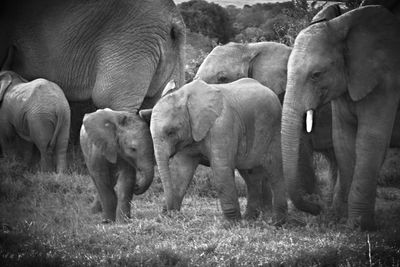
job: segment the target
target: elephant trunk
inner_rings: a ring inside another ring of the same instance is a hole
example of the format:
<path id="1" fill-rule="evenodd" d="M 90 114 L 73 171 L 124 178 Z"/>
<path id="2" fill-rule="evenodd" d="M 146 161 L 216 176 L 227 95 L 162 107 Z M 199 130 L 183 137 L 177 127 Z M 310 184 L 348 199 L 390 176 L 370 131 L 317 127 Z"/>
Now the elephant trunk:
<path id="1" fill-rule="evenodd" d="M 169 160 L 171 153 L 171 149 L 165 145 L 161 144 L 158 140 L 155 143 L 155 155 L 161 179 L 163 185 L 165 201 L 165 207 L 166 211 L 173 210 L 180 210 L 180 205 L 179 201 L 175 201 L 174 192 L 174 188 L 171 176 L 171 173 L 169 165 Z"/>
<path id="2" fill-rule="evenodd" d="M 148 187 L 149 188 L 153 181 L 154 175 L 154 168 L 153 164 L 150 164 L 144 168 L 141 168 L 140 170 L 140 174 L 142 175 L 137 176 L 134 190 L 134 194 L 136 194 L 137 195 L 142 194 L 147 191 Z"/>
<path id="3" fill-rule="evenodd" d="M 309 142 L 303 132 L 304 111 L 296 105 L 295 97 L 291 97 L 290 93 L 285 96 L 282 114 L 282 152 L 284 176 L 287 182 L 288 187 L 287 187 L 289 196 L 295 207 L 301 210 L 315 215 L 320 213 L 321 207 L 317 204 L 306 199 L 306 193 L 310 190 L 305 189 L 306 181 L 312 181 L 315 185 L 315 177 L 312 165 L 312 151 L 305 151 L 311 149 Z M 312 176 L 310 177 L 301 177 L 303 176 Z"/>

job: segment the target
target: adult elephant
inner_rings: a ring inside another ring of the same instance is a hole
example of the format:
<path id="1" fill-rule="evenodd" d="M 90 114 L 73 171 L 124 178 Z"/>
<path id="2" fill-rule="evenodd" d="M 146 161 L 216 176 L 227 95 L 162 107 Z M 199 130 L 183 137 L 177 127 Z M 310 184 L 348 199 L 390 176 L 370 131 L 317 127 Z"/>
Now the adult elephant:
<path id="1" fill-rule="evenodd" d="M 364 0 L 361 4 L 361 6 L 374 5 L 381 5 L 387 8 L 396 15 L 397 18 L 400 18 L 400 1 L 396 0 Z"/>
<path id="2" fill-rule="evenodd" d="M 399 20 L 385 8 L 377 6 L 369 6 L 356 9 L 331 20 L 310 25 L 297 36 L 288 64 L 288 83 L 283 107 L 282 130 L 282 146 L 285 178 L 291 181 L 296 179 L 298 170 L 297 166 L 299 158 L 299 143 L 303 128 L 304 115 L 307 114 L 307 130 L 312 131 L 313 110 L 330 101 L 332 105 L 333 141 L 340 173 L 334 198 L 335 207 L 347 209 L 349 225 L 358 226 L 369 231 L 375 228 L 374 212 L 377 177 L 387 149 L 389 145 L 400 97 L 400 25 Z"/>
<path id="3" fill-rule="evenodd" d="M 201 79 L 208 83 L 225 83 L 234 81 L 243 77 L 249 77 L 255 79 L 265 86 L 269 87 L 283 101 L 283 96 L 286 89 L 287 73 L 287 63 L 292 49 L 286 45 L 274 42 L 263 42 L 243 44 L 231 42 L 225 45 L 215 47 L 205 59 L 199 68 L 194 79 Z M 306 135 L 305 131 L 302 136 L 301 155 L 299 165 L 299 173 L 296 180 L 293 181 L 288 188 L 289 196 L 295 206 L 299 209 L 313 214 L 317 214 L 321 211 L 321 207 L 304 196 L 318 192 L 316 176 L 314 171 L 313 158 L 313 152 L 319 152 L 325 155 L 329 162 L 332 177 L 336 180 L 337 172 L 337 166 L 334 154 L 331 133 L 332 133 L 331 118 L 331 105 L 327 104 L 318 109 L 316 116 L 316 126 L 315 130 L 312 134 Z M 319 17 L 314 19 L 319 20 L 323 17 L 331 16 L 337 10 L 330 10 L 327 15 L 325 12 L 319 13 Z"/>
<path id="4" fill-rule="evenodd" d="M 160 96 L 162 89 L 169 80 L 173 79 L 183 84 L 183 49 L 185 37 L 185 27 L 181 16 L 172 0 L 139 1 L 129 0 L 118 1 L 114 0 L 87 1 L 83 0 L 64 1 L 60 0 L 23 0 L 17 1 L 5 0 L 0 15 L 0 22 L 3 27 L 0 36 L 0 62 L 6 62 L 9 46 L 14 50 L 10 68 L 29 80 L 40 77 L 48 79 L 60 85 L 69 101 L 82 101 L 92 99 L 96 107 L 135 112 L 142 106 L 152 106 Z"/>
<path id="5" fill-rule="evenodd" d="M 12 58 L 9 65 L 11 69 L 29 80 L 40 77 L 53 81 L 61 87 L 69 101 L 83 101 L 91 99 L 98 108 L 110 108 L 117 111 L 126 111 L 132 113 L 137 119 L 141 119 L 137 113 L 142 107 L 152 107 L 161 94 L 162 89 L 170 79 L 174 79 L 179 85 L 183 85 L 184 77 L 183 67 L 184 59 L 185 26 L 173 0 L 136 1 L 132 0 L 100 0 L 96 1 L 78 0 L 23 0 L 17 1 L 5 0 L 0 11 L 0 22 L 2 29 L 0 36 L 0 62 L 7 62 L 9 47 L 13 48 Z M 122 166 L 121 173 L 132 173 Z M 146 180 L 154 177 L 145 177 Z M 149 183 L 139 182 L 144 185 Z"/>

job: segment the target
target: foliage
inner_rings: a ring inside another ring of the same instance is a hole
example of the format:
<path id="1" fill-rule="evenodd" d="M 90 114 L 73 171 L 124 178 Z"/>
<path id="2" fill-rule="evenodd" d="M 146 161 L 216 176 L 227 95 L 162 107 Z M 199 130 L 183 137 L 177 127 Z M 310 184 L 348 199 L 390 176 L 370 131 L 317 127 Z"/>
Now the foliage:
<path id="1" fill-rule="evenodd" d="M 214 3 L 210 3 L 206 1 L 202 0 L 193 0 L 181 3 L 178 6 L 186 25 L 192 32 L 200 33 L 210 37 L 211 38 L 216 38 L 218 42 L 222 43 L 226 43 L 232 38 L 233 34 L 233 30 L 231 21 L 227 11 L 219 5 Z"/>
<path id="2" fill-rule="evenodd" d="M 203 0 L 190 0 L 192 1 L 180 3 L 179 7 L 188 29 L 192 32 L 199 33 L 213 39 L 218 43 L 225 43 L 229 41 L 244 42 L 273 41 L 281 42 L 291 46 L 299 31 L 307 26 L 312 17 L 319 11 L 320 7 L 315 7 L 315 5 L 308 5 L 307 0 L 296 0 L 280 3 L 274 3 L 246 5 L 241 9 L 231 5 L 224 8 L 214 3 L 209 3 Z"/>

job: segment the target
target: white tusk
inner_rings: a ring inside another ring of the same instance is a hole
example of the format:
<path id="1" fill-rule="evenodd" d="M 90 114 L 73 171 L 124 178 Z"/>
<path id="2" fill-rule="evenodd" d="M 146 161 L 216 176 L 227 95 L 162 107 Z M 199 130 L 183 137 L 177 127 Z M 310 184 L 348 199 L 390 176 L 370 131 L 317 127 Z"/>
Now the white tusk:
<path id="1" fill-rule="evenodd" d="M 313 123 L 313 116 L 314 110 L 310 110 L 312 109 L 308 110 L 307 109 L 306 116 L 306 129 L 307 133 L 310 133 L 312 131 Z"/>

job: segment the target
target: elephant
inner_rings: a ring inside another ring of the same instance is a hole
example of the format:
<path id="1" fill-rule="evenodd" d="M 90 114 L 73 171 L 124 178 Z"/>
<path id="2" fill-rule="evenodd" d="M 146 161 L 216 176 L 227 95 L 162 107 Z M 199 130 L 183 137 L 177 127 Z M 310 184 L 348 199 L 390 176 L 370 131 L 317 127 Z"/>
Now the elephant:
<path id="1" fill-rule="evenodd" d="M 313 127 L 313 110 L 326 103 L 331 102 L 332 108 L 332 138 L 339 169 L 339 179 L 336 184 L 333 204 L 339 216 L 347 213 L 347 221 L 350 226 L 368 230 L 376 230 L 376 225 L 374 212 L 376 192 L 377 177 L 388 146 L 399 142 L 392 137 L 393 128 L 397 113 L 400 94 L 400 21 L 390 12 L 382 6 L 364 6 L 351 11 L 332 19 L 313 24 L 301 31 L 297 37 L 288 62 L 288 79 L 282 114 L 282 151 L 284 175 L 289 184 L 296 179 L 299 156 L 299 142 L 304 128 L 311 132 Z M 306 117 L 306 127 L 302 126 Z"/>
<path id="2" fill-rule="evenodd" d="M 5 0 L 1 7 L 0 21 L 2 28 L 0 35 L 0 63 L 9 62 L 10 68 L 29 80 L 40 77 L 53 81 L 61 87 L 70 103 L 92 101 L 96 108 L 109 108 L 115 111 L 125 111 L 130 112 L 139 119 L 138 110 L 152 107 L 159 98 L 163 89 L 169 80 L 174 79 L 181 86 L 184 81 L 184 62 L 185 24 L 173 0 L 136 1 L 132 0 L 100 0 L 96 1 L 78 0 L 25 0 L 19 1 Z M 11 48 L 13 52 L 11 60 L 7 60 Z M 79 113 L 73 105 L 71 114 Z M 76 120 L 81 120 L 81 118 L 72 118 L 74 126 Z"/>
<path id="3" fill-rule="evenodd" d="M 105 109 L 100 109 L 95 112 L 85 115 L 83 121 L 80 133 L 80 143 L 87 167 L 98 192 L 91 211 L 95 213 L 103 210 L 103 223 L 107 223 L 115 221 L 120 222 L 125 222 L 130 216 L 130 204 L 133 194 L 141 194 L 145 192 L 152 183 L 154 175 L 154 159 L 153 144 L 149 133 L 150 129 L 147 123 L 130 112 L 122 111 L 114 111 L 107 108 Z M 114 188 L 118 181 L 118 197 L 115 192 Z M 139 170 L 136 175 L 135 169 Z"/>
<path id="4" fill-rule="evenodd" d="M 282 171 L 280 134 L 281 106 L 278 98 L 272 91 L 255 80 L 248 78 L 244 78 L 228 84 L 208 84 L 198 79 L 161 98 L 154 107 L 151 114 L 150 129 L 154 145 L 155 156 L 163 186 L 166 206 L 167 211 L 180 210 L 182 201 L 189 184 L 199 163 L 208 163 L 212 170 L 224 217 L 229 221 L 235 221 L 241 218 L 240 210 L 234 177 L 234 168 L 238 169 L 247 184 L 248 192 L 248 200 L 245 217 L 250 218 L 255 218 L 263 207 L 262 184 L 267 181 L 271 186 L 273 193 L 273 222 L 278 225 L 285 221 L 287 209 L 286 194 Z"/>
<path id="5" fill-rule="evenodd" d="M 392 13 L 394 13 L 397 18 L 400 18 L 400 4 L 398 0 L 363 0 L 360 6 L 375 5 L 380 5 L 384 6 L 389 9 Z"/>
<path id="6" fill-rule="evenodd" d="M 289 56 L 291 52 L 291 48 L 283 44 L 272 42 L 264 42 L 244 44 L 230 42 L 232 43 L 215 47 L 205 59 L 199 68 L 194 79 L 201 79 L 208 83 L 220 83 L 231 82 L 244 77 L 249 77 L 255 79 L 265 86 L 269 87 L 283 101 L 283 96 L 286 89 L 287 69 L 287 64 Z M 318 109 L 315 116 L 316 124 L 314 132 L 308 135 L 304 132 L 302 139 L 301 155 L 299 165 L 299 174 L 296 180 L 296 185 L 289 187 L 289 196 L 296 208 L 314 214 L 320 213 L 321 207 L 301 196 L 305 194 L 299 194 L 299 190 L 308 194 L 318 194 L 319 190 L 316 177 L 313 159 L 313 152 L 318 152 L 323 154 L 329 162 L 330 170 L 332 178 L 336 181 L 337 171 L 337 165 L 333 149 L 331 115 L 331 107 L 329 103 Z M 327 16 L 326 14 L 320 14 L 320 17 Z"/>
<path id="7" fill-rule="evenodd" d="M 287 65 L 287 61 L 291 52 L 291 48 L 283 44 L 272 42 L 266 42 L 250 43 L 244 44 L 231 42 L 227 44 L 215 47 L 204 60 L 200 66 L 196 74 L 194 79 L 200 78 L 207 83 L 214 84 L 227 83 L 235 81 L 241 78 L 247 77 L 255 79 L 275 92 L 276 96 L 284 93 L 286 87 Z"/>
<path id="8" fill-rule="evenodd" d="M 11 71 L 0 71 L 0 139 L 1 147 L 8 153 L 14 149 L 13 144 L 15 140 L 28 163 L 32 160 L 32 154 L 36 147 L 40 153 L 40 166 L 42 171 L 54 171 L 56 166 L 57 172 L 62 172 L 66 170 L 67 166 L 66 154 L 68 145 L 70 125 L 70 108 L 67 100 L 61 88 L 56 84 L 44 79 L 36 79 L 29 82 L 16 73 Z"/>

